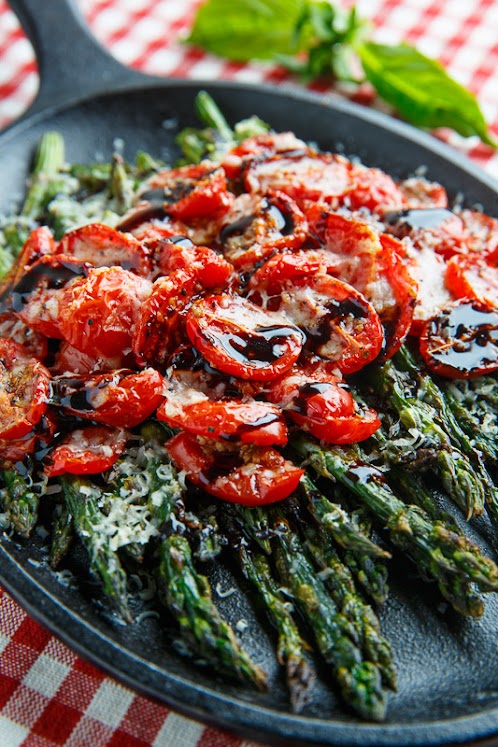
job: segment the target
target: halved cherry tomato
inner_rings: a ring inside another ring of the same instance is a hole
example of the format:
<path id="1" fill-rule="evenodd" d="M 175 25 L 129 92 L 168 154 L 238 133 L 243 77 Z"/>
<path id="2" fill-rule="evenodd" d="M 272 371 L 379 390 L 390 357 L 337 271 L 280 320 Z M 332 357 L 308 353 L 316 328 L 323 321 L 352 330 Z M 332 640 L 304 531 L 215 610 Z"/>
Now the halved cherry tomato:
<path id="1" fill-rule="evenodd" d="M 467 251 L 465 226 L 460 216 L 446 208 L 442 208 L 426 207 L 428 208 L 410 209 L 388 212 L 383 215 L 386 231 L 400 239 L 408 236 L 415 247 L 421 250 L 429 249 L 447 259 L 457 253 Z"/>
<path id="2" fill-rule="evenodd" d="M 248 138 L 227 153 L 224 157 L 221 164 L 228 178 L 233 180 L 238 179 L 243 171 L 253 159 L 263 160 L 278 153 L 282 154 L 295 155 L 299 153 L 303 155 L 310 152 L 309 147 L 291 132 L 268 133 Z"/>
<path id="3" fill-rule="evenodd" d="M 137 374 L 126 370 L 116 370 L 111 372 L 77 377 L 59 377 L 53 380 L 53 403 L 62 406 L 65 412 L 111 426 L 131 428 L 137 426 L 153 413 L 163 400 L 163 378 L 159 372 L 149 367 Z"/>
<path id="4" fill-rule="evenodd" d="M 12 311 L 8 311 L 0 315 L 0 338 L 6 339 L 10 339 L 22 345 L 29 354 L 42 361 L 46 358 L 48 351 L 48 341 L 46 336 L 36 331 L 29 327 Z"/>
<path id="5" fill-rule="evenodd" d="M 60 327 L 60 300 L 63 289 L 74 282 L 84 280 L 91 268 L 89 264 L 74 258 L 62 255 L 52 256 L 46 255 L 36 261 L 14 286 L 10 294 L 12 308 L 27 326 L 48 337 L 59 339 L 63 337 Z"/>
<path id="6" fill-rule="evenodd" d="M 150 179 L 144 191 L 140 193 L 139 199 L 143 201 L 152 196 L 154 200 L 162 199 L 164 212 L 174 218 L 187 222 L 209 217 L 214 218 L 224 214 L 229 208 L 233 200 L 233 194 L 228 192 L 225 173 L 222 168 L 208 161 L 204 161 L 200 164 L 184 166 L 179 168 L 162 171 Z"/>
<path id="7" fill-rule="evenodd" d="M 127 270 L 131 270 L 142 276 L 147 276 L 150 269 L 150 260 L 146 246 L 132 236 L 116 230 L 106 225 L 98 223 L 92 223 L 76 229 L 65 234 L 59 243 L 58 252 L 92 264 L 94 267 L 119 266 Z"/>
<path id="8" fill-rule="evenodd" d="M 81 351 L 76 348 L 65 341 L 62 341 L 56 354 L 54 362 L 50 368 L 52 375 L 67 374 L 87 374 L 99 371 L 109 371 L 115 369 L 125 368 L 127 362 L 130 362 L 130 356 L 123 355 L 112 358 L 97 357 Z"/>
<path id="9" fill-rule="evenodd" d="M 166 448 L 171 458 L 179 470 L 184 470 L 193 484 L 203 489 L 208 493 L 226 501 L 252 506 L 263 505 L 279 501 L 289 496 L 296 488 L 304 471 L 287 460 L 276 450 L 269 447 L 244 446 L 220 448 L 220 443 L 199 438 L 186 432 L 181 432 L 166 442 Z"/>
<path id="10" fill-rule="evenodd" d="M 257 160 L 249 166 L 245 175 L 246 191 L 264 194 L 271 190 L 277 190 L 283 192 L 293 199 L 301 208 L 310 201 L 326 203 L 332 207 L 337 207 L 342 203 L 344 196 L 350 192 L 353 184 L 351 177 L 352 164 L 342 156 L 329 154 L 321 154 L 310 151 L 306 154 L 288 155 L 277 155 L 261 161 Z"/>
<path id="11" fill-rule="evenodd" d="M 12 266 L 6 274 L 2 278 L 0 286 L 0 293 L 6 291 L 9 286 L 16 284 L 34 263 L 43 256 L 55 254 L 57 248 L 57 244 L 50 229 L 45 226 L 40 226 L 31 231 L 20 253 Z"/>
<path id="12" fill-rule="evenodd" d="M 449 201 L 447 193 L 444 187 L 439 183 L 430 181 L 422 177 L 411 177 L 398 182 L 398 187 L 404 198 L 406 209 L 437 208 L 444 208 L 448 207 Z"/>
<path id="13" fill-rule="evenodd" d="M 462 299 L 441 311 L 437 316 L 427 322 L 420 339 L 420 351 L 430 370 L 443 376 L 460 379 L 477 377 L 498 370 L 498 308 L 479 300 Z"/>
<path id="14" fill-rule="evenodd" d="M 347 205 L 354 210 L 365 208 L 373 212 L 382 210 L 398 208 L 404 206 L 405 202 L 404 196 L 394 181 L 389 175 L 377 168 L 368 168 L 362 165 L 354 164 L 351 171 L 352 187 L 347 196 Z"/>
<path id="15" fill-rule="evenodd" d="M 213 439 L 232 442 L 251 443 L 262 445 L 285 444 L 287 440 L 287 428 L 282 414 L 277 407 L 267 402 L 256 401 L 251 397 L 238 395 L 230 379 L 211 370 L 197 367 L 195 361 L 195 351 L 185 348 L 175 354 L 173 361 L 178 361 L 181 355 L 182 360 L 191 364 L 191 370 L 178 368 L 178 364 L 168 367 L 164 390 L 165 398 L 156 414 L 158 419 L 175 428 L 183 428 L 190 432 Z"/>
<path id="16" fill-rule="evenodd" d="M 141 307 L 152 291 L 152 282 L 119 267 L 89 269 L 87 278 L 80 278 L 61 291 L 58 300 L 59 305 L 58 319 L 61 336 L 72 345 L 81 351 L 95 356 L 110 357 L 118 356 L 131 350 L 132 338 L 135 324 L 138 319 Z"/>
<path id="17" fill-rule="evenodd" d="M 383 359 L 392 356 L 401 345 L 410 330 L 416 298 L 416 283 L 404 263 L 404 248 L 392 238 L 378 232 L 373 227 L 359 221 L 349 219 L 339 214 L 324 211 L 320 206 L 315 206 L 306 211 L 311 228 L 321 243 L 325 251 L 321 253 L 327 273 L 352 285 L 370 302 L 377 312 L 384 327 L 385 343 L 382 355 Z"/>
<path id="18" fill-rule="evenodd" d="M 166 277 L 162 277 L 155 281 L 150 295 L 141 308 L 137 321 L 132 346 L 139 363 L 145 362 L 156 367 L 163 366 L 169 357 L 179 345 L 187 342 L 185 327 L 186 315 L 198 290 L 200 290 L 196 273 L 191 270 L 183 269 L 176 269 Z"/>
<path id="19" fill-rule="evenodd" d="M 465 227 L 466 237 L 466 246 L 469 251 L 476 252 L 495 252 L 498 248 L 498 220 L 479 211 L 467 209 L 462 209 L 458 214 L 462 221 Z"/>
<path id="20" fill-rule="evenodd" d="M 317 438 L 329 443 L 342 444 L 359 442 L 371 436 L 380 426 L 380 422 L 374 410 L 360 410 L 345 385 L 331 375 L 325 366 L 305 365 L 304 369 L 294 367 L 292 372 L 271 383 L 267 388 L 266 396 L 271 401 L 279 404 L 290 418 L 305 431 L 309 432 Z"/>
<path id="21" fill-rule="evenodd" d="M 305 216 L 292 199 L 282 192 L 269 191 L 265 196 L 244 194 L 237 197 L 232 207 L 222 221 L 219 238 L 225 257 L 240 271 L 252 270 L 262 260 L 283 249 L 295 249 L 302 245 L 307 235 L 307 224 Z"/>
<path id="22" fill-rule="evenodd" d="M 162 275 L 168 275 L 174 271 L 180 269 L 195 272 L 204 289 L 225 288 L 235 268 L 222 255 L 207 247 L 195 245 L 189 238 L 179 236 L 169 239 L 159 239 L 147 243 L 153 253 L 155 260 L 155 264 Z"/>
<path id="23" fill-rule="evenodd" d="M 483 253 L 471 252 L 473 253 L 455 255 L 447 263 L 445 276 L 446 282 L 456 298 L 463 298 L 480 299 L 485 302 L 498 307 L 498 266 L 493 254 L 488 252 Z"/>
<path id="24" fill-rule="evenodd" d="M 47 409 L 50 386 L 50 372 L 35 358 L 30 356 L 24 347 L 11 340 L 0 339 L 0 437 L 7 439 L 19 439 L 27 435 L 40 420 Z"/>
<path id="25" fill-rule="evenodd" d="M 89 426 L 84 428 L 74 430 L 59 444 L 50 452 L 45 469 L 48 478 L 67 473 L 80 475 L 85 474 L 98 474 L 110 468 L 117 461 L 124 451 L 129 435 L 125 430 L 100 426 Z"/>
<path id="26" fill-rule="evenodd" d="M 241 378 L 262 381 L 267 381 L 277 377 L 290 368 L 299 356 L 304 342 L 304 335 L 299 329 L 280 315 L 273 315 L 247 300 L 238 296 L 225 294 L 208 296 L 194 302 L 188 312 L 186 320 L 186 330 L 191 343 L 197 348 L 210 364 L 221 371 Z"/>
<path id="27" fill-rule="evenodd" d="M 310 257 L 305 252 L 297 254 L 284 254 L 276 255 L 255 272 L 250 281 L 250 299 L 262 304 L 264 308 L 281 311 L 306 334 L 306 349 L 315 352 L 330 361 L 334 361 L 343 374 L 349 374 L 359 370 L 377 357 L 382 348 L 384 337 L 380 320 L 375 310 L 362 294 L 350 285 L 320 271 L 320 262 L 313 251 Z"/>
<path id="28" fill-rule="evenodd" d="M 410 274 L 414 279 L 417 285 L 417 295 L 410 332 L 413 335 L 420 335 L 426 322 L 450 304 L 455 298 L 449 288 L 445 279 L 446 263 L 442 256 L 427 247 L 420 249 L 410 247 L 407 253 L 406 261 Z"/>

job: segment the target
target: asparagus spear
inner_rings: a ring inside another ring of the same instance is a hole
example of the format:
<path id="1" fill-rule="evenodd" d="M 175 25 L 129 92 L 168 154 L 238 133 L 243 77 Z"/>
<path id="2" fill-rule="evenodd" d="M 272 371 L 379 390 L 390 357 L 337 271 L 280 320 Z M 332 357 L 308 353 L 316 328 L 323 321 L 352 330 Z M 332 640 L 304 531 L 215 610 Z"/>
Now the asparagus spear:
<path id="1" fill-rule="evenodd" d="M 448 382 L 442 382 L 441 387 L 448 405 L 460 426 L 467 433 L 475 449 L 483 454 L 484 458 L 494 464 L 498 463 L 498 409 L 494 403 L 487 400 L 484 393 L 487 389 L 491 391 L 497 388 L 497 382 L 490 377 L 483 377 L 482 379 L 476 380 Z M 478 386 L 479 390 L 479 398 L 473 393 Z"/>
<path id="2" fill-rule="evenodd" d="M 37 521 L 39 505 L 39 494 L 30 488 L 30 482 L 29 478 L 27 479 L 14 469 L 4 469 L 1 473 L 5 486 L 2 492 L 2 502 L 5 510 L 8 512 L 11 524 L 14 530 L 23 536 L 28 538 Z"/>
<path id="3" fill-rule="evenodd" d="M 481 465 L 473 465 L 467 456 L 461 452 L 459 448 L 453 444 L 449 435 L 437 421 L 437 413 L 432 407 L 406 392 L 407 388 L 414 386 L 413 379 L 397 370 L 392 361 L 388 361 L 373 371 L 369 379 L 379 393 L 393 405 L 397 411 L 402 425 L 409 430 L 414 429 L 423 436 L 424 446 L 433 448 L 437 455 L 436 465 L 444 486 L 448 493 L 462 510 L 468 519 L 483 513 L 486 497 L 486 489 L 489 489 L 490 479 L 483 471 Z"/>
<path id="4" fill-rule="evenodd" d="M 261 552 L 251 551 L 244 542 L 239 541 L 236 554 L 243 572 L 247 579 L 253 584 L 265 606 L 266 611 L 278 634 L 277 655 L 279 663 L 285 666 L 287 685 L 289 690 L 291 703 L 294 712 L 300 712 L 310 699 L 310 690 L 315 679 L 315 675 L 306 658 L 304 652 L 308 647 L 301 635 L 292 614 L 292 604 L 282 599 L 282 590 L 274 578 L 268 560 Z"/>
<path id="5" fill-rule="evenodd" d="M 59 173 L 64 165 L 64 142 L 62 136 L 57 132 L 51 131 L 44 134 L 38 144 L 28 190 L 21 212 L 23 216 L 33 219 L 37 218 L 44 209 L 49 201 L 59 190 L 64 188 L 68 178 L 60 178 Z"/>
<path id="6" fill-rule="evenodd" d="M 66 503 L 69 511 L 73 517 L 75 530 L 80 538 L 88 553 L 91 569 L 98 575 L 102 583 L 105 594 L 126 621 L 132 620 L 128 605 L 127 592 L 127 578 L 119 560 L 117 552 L 111 548 L 109 536 L 102 529 L 102 514 L 98 508 L 96 489 L 88 479 L 70 475 L 64 475 L 60 479 Z"/>
<path id="7" fill-rule="evenodd" d="M 190 547 L 187 538 L 173 534 L 161 541 L 159 548 L 159 559 L 158 572 L 161 590 L 161 599 L 176 618 L 182 634 L 182 640 L 195 655 L 214 667 L 237 679 L 251 681 L 259 690 L 267 687 L 266 676 L 262 669 L 253 662 L 237 641 L 233 630 L 222 618 L 212 599 L 209 584 L 206 578 L 198 573 L 194 567 Z"/>
<path id="8" fill-rule="evenodd" d="M 351 624 L 339 611 L 336 605 L 317 576 L 312 565 L 306 556 L 296 534 L 290 531 L 288 524 L 279 515 L 278 520 L 280 529 L 278 535 L 276 554 L 277 566 L 283 582 L 289 586 L 297 604 L 313 631 L 317 646 L 325 661 L 331 665 L 333 674 L 345 701 L 364 719 L 378 721 L 384 719 L 386 707 L 386 698 L 379 669 L 375 663 L 364 659 L 362 652 L 355 639 L 355 630 Z M 284 525 L 287 531 L 281 531 Z"/>
<path id="9" fill-rule="evenodd" d="M 60 512 L 54 521 L 52 527 L 52 532 L 50 549 L 49 554 L 50 566 L 55 570 L 68 551 L 72 541 L 74 532 L 74 524 L 72 516 L 66 504 L 59 506 Z"/>
<path id="10" fill-rule="evenodd" d="M 435 578 L 443 595 L 447 596 L 447 576 L 451 575 L 475 582 L 482 591 L 498 590 L 498 568 L 490 559 L 474 554 L 474 546 L 464 537 L 453 532 L 440 522 L 434 521 L 419 507 L 403 503 L 386 484 L 384 474 L 375 467 L 361 460 L 359 449 L 332 447 L 325 449 L 308 438 L 301 436 L 293 441 L 294 448 L 302 455 L 306 457 L 313 468 L 322 476 L 337 480 L 351 490 L 354 494 L 390 532 L 391 540 L 411 558 L 427 576 Z"/>
<path id="11" fill-rule="evenodd" d="M 346 511 L 340 505 L 331 503 L 316 487 L 309 476 L 305 474 L 300 484 L 300 488 L 307 500 L 311 512 L 319 524 L 329 532 L 340 546 L 356 553 L 361 553 L 373 558 L 389 558 L 391 554 L 376 544 L 355 525 Z"/>
<path id="12" fill-rule="evenodd" d="M 389 688 L 396 690 L 396 676 L 391 648 L 389 642 L 381 634 L 379 621 L 371 607 L 363 601 L 356 589 L 351 571 L 342 561 L 326 534 L 306 525 L 304 532 L 307 546 L 315 563 L 321 572 L 320 576 L 329 590 L 334 601 L 343 614 L 354 626 L 365 657 L 377 665 L 381 673 L 383 681 Z"/>

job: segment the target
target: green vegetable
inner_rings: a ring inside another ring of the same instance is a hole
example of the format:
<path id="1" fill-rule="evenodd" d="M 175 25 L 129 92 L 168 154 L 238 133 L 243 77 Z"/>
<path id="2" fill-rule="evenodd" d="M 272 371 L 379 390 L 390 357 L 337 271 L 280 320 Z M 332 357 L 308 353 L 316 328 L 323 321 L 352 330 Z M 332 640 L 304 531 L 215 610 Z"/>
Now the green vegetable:
<path id="1" fill-rule="evenodd" d="M 464 136 L 478 135 L 482 141 L 494 147 L 498 147 L 498 143 L 489 135 L 486 122 L 477 102 L 472 93 L 452 79 L 438 62 L 423 55 L 413 47 L 405 43 L 395 46 L 382 45 L 370 42 L 360 45 L 357 50 L 367 78 L 374 86 L 381 97 L 395 108 L 411 123 L 420 127 L 431 128 L 445 126 L 453 129 Z"/>
<path id="2" fill-rule="evenodd" d="M 291 0 L 243 0 L 233 3 L 228 0 L 207 0 L 199 9 L 187 41 L 213 53 L 232 60 L 273 59 L 307 82 L 326 75 L 333 79 L 360 83 L 367 79 L 375 88 L 379 96 L 391 105 L 410 123 L 423 128 L 449 127 L 466 137 L 476 135 L 485 143 L 496 148 L 498 144 L 489 132 L 484 116 L 473 94 L 450 77 L 438 62 L 427 57 L 407 43 L 396 45 L 377 44 L 367 39 L 367 23 L 359 18 L 355 6 L 346 11 L 323 0 Z"/>
<path id="3" fill-rule="evenodd" d="M 295 52 L 294 29 L 306 4 L 306 0 L 223 0 L 210 0 L 200 7 L 190 34 L 186 41 L 221 56 L 240 61 L 245 61 L 255 58 L 271 58 L 276 53 L 289 54 Z"/>

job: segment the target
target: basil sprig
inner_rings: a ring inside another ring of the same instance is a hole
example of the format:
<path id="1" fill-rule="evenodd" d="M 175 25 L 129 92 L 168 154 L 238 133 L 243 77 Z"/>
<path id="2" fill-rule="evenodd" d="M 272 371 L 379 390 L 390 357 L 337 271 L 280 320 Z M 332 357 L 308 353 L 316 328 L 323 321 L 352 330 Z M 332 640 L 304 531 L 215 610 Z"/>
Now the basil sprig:
<path id="1" fill-rule="evenodd" d="M 274 59 L 307 82 L 323 76 L 359 83 L 366 79 L 373 85 L 379 95 L 410 123 L 422 128 L 450 127 L 465 137 L 476 135 L 485 143 L 496 148 L 498 144 L 490 133 L 483 114 L 474 95 L 452 78 L 438 62 L 425 56 L 410 44 L 391 45 L 377 44 L 367 39 L 368 24 L 359 17 L 354 7 L 348 10 L 339 8 L 324 0 L 208 0 L 200 6 L 187 42 L 232 60 Z"/>

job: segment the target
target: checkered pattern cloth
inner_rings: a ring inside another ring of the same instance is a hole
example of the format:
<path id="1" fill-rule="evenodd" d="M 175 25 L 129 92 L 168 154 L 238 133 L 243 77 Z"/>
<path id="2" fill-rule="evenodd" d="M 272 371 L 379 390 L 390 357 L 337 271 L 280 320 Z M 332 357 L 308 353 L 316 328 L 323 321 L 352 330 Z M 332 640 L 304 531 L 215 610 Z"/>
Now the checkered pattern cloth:
<path id="1" fill-rule="evenodd" d="M 248 747 L 258 746 L 186 719 L 133 693 L 83 661 L 38 625 L 0 589 L 0 747 Z M 498 138 L 498 3 L 492 0 L 359 0 L 357 6 L 361 15 L 370 18 L 375 29 L 374 37 L 378 42 L 397 43 L 404 39 L 414 44 L 424 53 L 441 61 L 452 76 L 476 94 L 494 134 Z M 246 65 L 229 63 L 183 45 L 179 41 L 189 28 L 200 0 L 79 0 L 81 9 L 97 38 L 122 62 L 152 74 L 178 77 L 278 83 L 288 79 L 286 73 L 272 64 L 255 63 Z M 4 0 L 0 0 L 0 126 L 4 126 L 21 114 L 35 96 L 38 82 L 33 51 Z M 498 178 L 498 155 L 473 138 L 465 140 L 447 132 L 436 133 Z M 371 106 L 382 108 L 369 89 L 365 87 L 355 97 Z"/>

